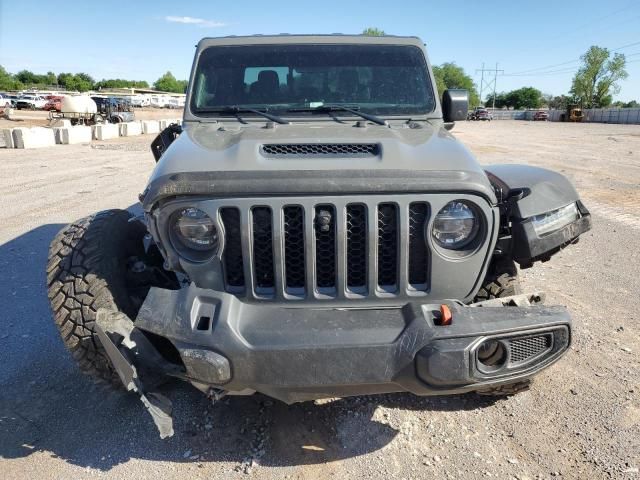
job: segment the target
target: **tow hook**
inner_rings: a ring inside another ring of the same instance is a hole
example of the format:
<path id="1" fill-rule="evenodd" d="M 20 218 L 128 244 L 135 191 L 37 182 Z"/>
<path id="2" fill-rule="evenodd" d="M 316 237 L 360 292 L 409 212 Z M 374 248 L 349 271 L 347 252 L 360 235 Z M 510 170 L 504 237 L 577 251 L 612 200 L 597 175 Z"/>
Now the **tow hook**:
<path id="1" fill-rule="evenodd" d="M 96 316 L 95 328 L 99 339 L 118 375 L 126 389 L 138 393 L 142 402 L 151 416 L 159 432 L 161 438 L 173 437 L 172 404 L 168 398 L 156 392 L 147 391 L 132 359 L 158 365 L 164 366 L 164 373 L 171 374 L 172 367 L 163 359 L 140 330 L 136 328 L 130 318 L 125 313 L 104 309 L 99 309 Z M 151 374 L 149 379 L 148 386 L 154 386 L 161 382 L 156 375 Z M 146 371 L 142 365 L 140 369 Z"/>

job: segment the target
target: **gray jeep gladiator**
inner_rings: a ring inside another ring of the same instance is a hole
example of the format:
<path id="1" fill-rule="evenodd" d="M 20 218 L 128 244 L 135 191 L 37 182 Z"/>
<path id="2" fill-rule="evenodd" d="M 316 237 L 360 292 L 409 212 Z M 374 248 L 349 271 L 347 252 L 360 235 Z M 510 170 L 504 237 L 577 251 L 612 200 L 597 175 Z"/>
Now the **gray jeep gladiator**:
<path id="1" fill-rule="evenodd" d="M 171 377 L 186 381 L 213 398 L 261 393 L 288 403 L 325 398 L 393 392 L 434 395 L 470 392 L 508 396 L 528 387 L 531 377 L 561 358 L 571 343 L 571 318 L 563 306 L 543 306 L 543 292 L 520 292 L 516 263 L 523 269 L 547 260 L 590 228 L 592 218 L 569 181 L 560 174 L 528 165 L 479 165 L 471 153 L 449 133 L 455 121 L 467 118 L 468 98 L 464 90 L 445 90 L 441 101 L 423 44 L 417 37 L 325 35 L 279 35 L 202 39 L 196 48 L 182 125 L 170 125 L 151 145 L 158 164 L 140 197 L 143 213 L 135 215 L 123 210 L 102 211 L 65 227 L 52 242 L 47 272 L 49 295 L 56 324 L 80 368 L 98 380 L 138 392 L 164 438 L 173 433 L 170 402 L 156 388 Z"/>

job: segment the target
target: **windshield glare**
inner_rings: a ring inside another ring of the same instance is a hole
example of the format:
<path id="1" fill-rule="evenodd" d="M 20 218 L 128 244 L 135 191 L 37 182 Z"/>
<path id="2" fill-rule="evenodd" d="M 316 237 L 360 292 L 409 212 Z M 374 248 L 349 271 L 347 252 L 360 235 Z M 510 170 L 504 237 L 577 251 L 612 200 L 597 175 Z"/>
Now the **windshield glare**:
<path id="1" fill-rule="evenodd" d="M 220 115 L 220 112 L 206 111 L 230 106 L 263 109 L 292 116 L 304 116 L 312 113 L 289 110 L 312 109 L 327 104 L 340 104 L 376 115 L 390 115 L 425 114 L 435 110 L 435 101 L 424 56 L 421 50 L 413 46 L 363 45 L 270 45 L 209 47 L 201 53 L 196 70 L 190 108 L 196 115 Z"/>

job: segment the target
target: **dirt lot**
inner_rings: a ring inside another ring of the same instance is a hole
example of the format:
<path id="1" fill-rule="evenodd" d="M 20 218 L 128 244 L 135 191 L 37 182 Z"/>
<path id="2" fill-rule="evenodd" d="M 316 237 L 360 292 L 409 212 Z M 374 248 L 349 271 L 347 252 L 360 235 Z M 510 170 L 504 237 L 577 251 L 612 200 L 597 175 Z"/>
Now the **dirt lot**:
<path id="1" fill-rule="evenodd" d="M 9 120 L 5 118 L 0 118 L 0 129 L 5 128 L 33 127 L 38 126 L 47 126 L 49 123 L 49 113 L 45 111 L 35 110 L 36 111 L 14 109 Z M 145 107 L 146 108 L 137 108 L 134 110 L 137 120 L 151 120 L 171 118 L 181 118 L 184 111 L 176 109 L 165 109 Z"/>
<path id="2" fill-rule="evenodd" d="M 166 390 L 175 403 L 176 436 L 162 442 L 142 406 L 133 395 L 106 394 L 80 375 L 63 348 L 49 316 L 43 274 L 48 243 L 62 225 L 97 209 L 132 206 L 154 164 L 144 137 L 34 151 L 0 150 L 0 319 L 0 478 L 41 478 L 245 478 L 396 478 L 640 478 L 640 301 L 636 293 L 640 290 L 640 126 L 507 122 L 462 123 L 453 131 L 484 163 L 521 162 L 549 167 L 563 172 L 575 183 L 593 214 L 594 227 L 579 244 L 559 254 L 552 261 L 523 272 L 524 288 L 547 290 L 548 302 L 568 305 L 574 316 L 575 340 L 571 351 L 564 359 L 542 374 L 529 392 L 494 402 L 471 395 L 454 398 L 420 398 L 399 394 L 288 406 L 259 397 L 229 398 L 213 406 L 186 384 Z"/>

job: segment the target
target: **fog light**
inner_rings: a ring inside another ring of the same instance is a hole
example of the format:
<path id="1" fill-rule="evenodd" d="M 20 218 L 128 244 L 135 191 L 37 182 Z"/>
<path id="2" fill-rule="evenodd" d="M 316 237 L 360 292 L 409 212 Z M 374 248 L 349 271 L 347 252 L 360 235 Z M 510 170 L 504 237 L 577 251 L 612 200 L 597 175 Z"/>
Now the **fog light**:
<path id="1" fill-rule="evenodd" d="M 490 371 L 497 370 L 503 367 L 507 360 L 507 352 L 502 342 L 494 340 L 487 340 L 480 345 L 477 350 L 477 358 L 479 363 L 483 370 Z"/>

